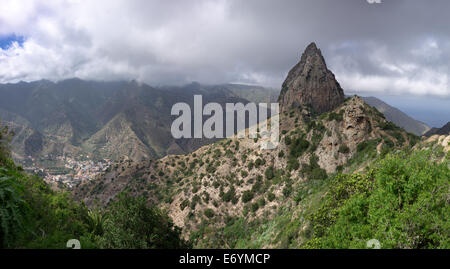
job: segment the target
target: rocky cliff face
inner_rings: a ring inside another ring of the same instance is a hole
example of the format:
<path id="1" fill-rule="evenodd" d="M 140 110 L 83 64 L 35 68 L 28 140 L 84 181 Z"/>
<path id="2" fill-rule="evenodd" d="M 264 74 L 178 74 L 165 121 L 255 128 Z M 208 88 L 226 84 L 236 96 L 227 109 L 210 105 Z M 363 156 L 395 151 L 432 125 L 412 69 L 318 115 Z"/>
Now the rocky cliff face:
<path id="1" fill-rule="evenodd" d="M 321 52 L 317 47 L 315 43 L 310 43 L 302 55 L 300 62 L 292 68 L 282 86 L 282 90 L 279 97 L 279 100 L 282 112 L 303 105 L 311 106 L 315 112 L 321 113 L 330 111 L 342 104 L 345 98 L 344 93 L 338 82 L 336 80 L 334 75 L 327 67 Z"/>

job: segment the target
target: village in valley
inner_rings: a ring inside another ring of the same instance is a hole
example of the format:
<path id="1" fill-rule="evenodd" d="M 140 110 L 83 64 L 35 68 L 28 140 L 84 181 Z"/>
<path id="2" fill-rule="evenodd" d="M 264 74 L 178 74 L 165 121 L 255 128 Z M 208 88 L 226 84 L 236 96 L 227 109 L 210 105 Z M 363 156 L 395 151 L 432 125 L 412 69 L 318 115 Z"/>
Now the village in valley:
<path id="1" fill-rule="evenodd" d="M 66 156 L 58 156 L 54 159 L 36 159 L 28 155 L 27 161 L 23 162 L 24 166 L 23 169 L 44 178 L 45 182 L 59 187 L 72 188 L 84 182 L 92 180 L 100 173 L 106 171 L 111 164 L 111 159 L 95 160 L 89 159 L 89 157 L 77 159 Z"/>

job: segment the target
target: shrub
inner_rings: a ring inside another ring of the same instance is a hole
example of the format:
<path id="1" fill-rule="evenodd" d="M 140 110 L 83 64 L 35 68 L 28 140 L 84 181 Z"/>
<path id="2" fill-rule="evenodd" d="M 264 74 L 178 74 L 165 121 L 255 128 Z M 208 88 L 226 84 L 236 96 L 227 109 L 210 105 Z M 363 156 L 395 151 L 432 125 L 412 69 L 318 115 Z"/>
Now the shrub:
<path id="1" fill-rule="evenodd" d="M 253 161 L 249 161 L 248 166 L 248 170 L 251 171 L 252 170 L 254 166 L 254 162 Z"/>
<path id="2" fill-rule="evenodd" d="M 243 203 L 247 203 L 253 199 L 254 195 L 254 193 L 252 191 L 248 190 L 246 191 L 244 191 L 242 195 L 241 199 Z"/>
<path id="3" fill-rule="evenodd" d="M 329 113 L 328 117 L 328 121 L 334 121 L 332 120 L 341 121 L 343 120 L 343 113 L 344 111 L 342 110 L 338 113 L 333 112 Z"/>
<path id="4" fill-rule="evenodd" d="M 378 126 L 383 130 L 395 130 L 399 128 L 393 123 L 389 121 L 384 121 L 386 122 L 380 122 Z"/>
<path id="5" fill-rule="evenodd" d="M 226 193 L 224 193 L 223 197 L 222 195 L 222 200 L 225 202 L 229 202 L 236 199 L 235 194 L 235 188 L 232 186 Z"/>
<path id="6" fill-rule="evenodd" d="M 259 166 L 264 165 L 266 163 L 264 159 L 258 158 L 255 162 L 254 166 L 256 167 L 254 168 L 259 168 Z"/>
<path id="7" fill-rule="evenodd" d="M 269 166 L 265 171 L 265 173 L 266 179 L 270 180 L 274 178 L 274 170 L 273 166 Z"/>
<path id="8" fill-rule="evenodd" d="M 134 198 L 125 193 L 118 195 L 118 200 L 111 203 L 104 225 L 105 232 L 99 241 L 101 246 L 105 248 L 184 248 L 188 245 L 180 238 L 181 230 L 174 226 L 172 222 L 168 216 L 157 208 L 147 206 L 147 202 L 142 198 Z"/>
<path id="9" fill-rule="evenodd" d="M 318 162 L 318 157 L 314 154 L 310 156 L 310 161 L 309 165 L 305 165 L 301 170 L 304 175 L 306 175 L 307 178 L 311 180 L 322 180 L 327 178 L 328 177 L 326 171 L 319 166 L 317 160 Z"/>
<path id="10" fill-rule="evenodd" d="M 446 249 L 450 247 L 446 230 L 448 226 L 448 179 L 450 175 L 448 161 L 440 164 L 436 164 L 430 161 L 431 153 L 426 151 L 411 153 L 400 153 L 393 155 L 388 154 L 384 159 L 377 162 L 367 174 L 338 175 L 330 184 L 330 189 L 322 200 L 317 210 L 309 218 L 314 232 L 311 241 L 303 247 L 334 248 L 366 248 L 366 242 L 370 239 L 375 238 L 381 242 L 383 248 L 442 248 Z"/>
<path id="11" fill-rule="evenodd" d="M 297 159 L 298 158 L 292 158 L 292 157 L 288 159 L 287 166 L 287 170 L 289 171 L 296 170 L 298 169 L 300 165 Z"/>
<path id="12" fill-rule="evenodd" d="M 350 151 L 349 147 L 347 145 L 343 144 L 341 145 L 340 146 L 338 150 L 338 152 L 345 154 L 348 154 Z"/>
<path id="13" fill-rule="evenodd" d="M 310 143 L 302 137 L 293 140 L 291 147 L 290 145 L 290 156 L 293 157 L 297 158 L 301 156 L 307 149 L 309 147 Z"/>
<path id="14" fill-rule="evenodd" d="M 183 208 L 186 208 L 189 204 L 189 200 L 185 199 L 186 200 L 182 200 L 184 201 L 180 203 L 180 209 L 183 210 L 185 209 Z"/>
<path id="15" fill-rule="evenodd" d="M 209 208 L 205 210 L 204 213 L 205 216 L 210 219 L 214 217 L 215 213 L 214 213 L 213 209 Z"/>
<path id="16" fill-rule="evenodd" d="M 290 196 L 292 192 L 293 189 L 291 184 L 286 184 L 284 187 L 282 192 L 283 194 L 286 198 Z"/>

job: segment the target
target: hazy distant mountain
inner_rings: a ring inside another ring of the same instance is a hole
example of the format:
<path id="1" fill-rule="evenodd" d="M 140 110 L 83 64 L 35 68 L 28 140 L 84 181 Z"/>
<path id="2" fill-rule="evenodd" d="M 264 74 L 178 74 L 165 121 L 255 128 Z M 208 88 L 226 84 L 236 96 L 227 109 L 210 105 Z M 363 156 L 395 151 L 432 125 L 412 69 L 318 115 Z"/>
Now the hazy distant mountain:
<path id="1" fill-rule="evenodd" d="M 221 87 L 226 89 L 230 91 L 236 95 L 251 102 L 258 103 L 276 102 L 278 98 L 279 93 L 279 89 L 261 87 L 261 86 L 250 85 L 232 84 L 225 84 L 223 85 L 219 85 L 216 87 Z"/>
<path id="2" fill-rule="evenodd" d="M 389 105 L 381 100 L 375 97 L 362 97 L 366 103 L 376 108 L 385 115 L 386 119 L 405 129 L 407 131 L 417 135 L 422 135 L 431 128 L 424 123 L 419 121 L 412 118 L 398 109 Z"/>
<path id="3" fill-rule="evenodd" d="M 194 247 L 232 247 L 236 245 L 225 244 L 230 230 L 234 239 L 237 230 L 244 237 L 253 232 L 260 248 L 286 248 L 290 246 L 298 247 L 311 238 L 311 234 L 301 232 L 310 229 L 304 220 L 313 219 L 303 214 L 317 208 L 320 221 L 328 220 L 329 203 L 324 206 L 318 206 L 328 191 L 322 184 L 336 185 L 342 178 L 327 180 L 329 174 L 334 176 L 336 172 L 362 170 L 374 159 L 391 150 L 413 145 L 417 137 L 387 121 L 381 113 L 367 104 L 358 95 L 346 100 L 338 83 L 323 61 L 315 61 L 321 57 L 320 51 L 309 46 L 301 60 L 289 73 L 284 85 L 290 85 L 281 92 L 280 135 L 280 142 L 274 150 L 263 150 L 260 145 L 269 139 L 261 136 L 254 138 L 228 138 L 200 148 L 192 153 L 139 162 L 121 162 L 97 178 L 76 187 L 73 192 L 76 198 L 90 206 L 97 202 L 105 206 L 126 188 L 131 196 L 144 197 L 147 201 L 167 210 L 175 225 L 181 227 L 185 236 L 195 234 Z M 350 192 L 359 188 L 359 179 L 352 177 L 348 184 L 338 195 L 351 196 Z M 265 121 L 258 128 L 264 128 L 269 122 Z M 292 81 L 307 82 L 297 84 Z M 255 230 L 249 227 L 262 227 Z M 360 185 L 368 184 L 370 179 Z M 322 75 L 326 73 L 326 81 Z M 286 235 L 287 230 L 293 231 Z"/>
<path id="4" fill-rule="evenodd" d="M 215 140 L 195 139 L 187 139 L 175 140 L 170 133 L 170 126 L 173 120 L 171 113 L 171 106 L 178 102 L 193 103 L 193 96 L 200 93 L 203 97 L 203 103 L 216 102 L 223 104 L 230 102 L 249 103 L 246 97 L 255 101 L 270 99 L 272 92 L 262 87 L 230 84 L 205 86 L 198 83 L 192 83 L 181 87 L 169 86 L 157 88 L 135 82 L 105 82 L 85 81 L 78 79 L 70 79 L 55 83 L 45 80 L 27 83 L 7 84 L 0 85 L 0 118 L 14 129 L 16 134 L 12 143 L 13 153 L 17 160 L 27 156 L 52 159 L 63 155 L 75 157 L 87 156 L 94 159 L 118 159 L 125 156 L 134 160 L 138 160 L 170 154 L 179 154 L 192 151 Z"/>
<path id="5" fill-rule="evenodd" d="M 449 122 L 442 127 L 440 128 L 432 128 L 423 135 L 429 137 L 430 136 L 438 134 L 439 135 L 449 135 L 450 133 L 450 122 Z"/>

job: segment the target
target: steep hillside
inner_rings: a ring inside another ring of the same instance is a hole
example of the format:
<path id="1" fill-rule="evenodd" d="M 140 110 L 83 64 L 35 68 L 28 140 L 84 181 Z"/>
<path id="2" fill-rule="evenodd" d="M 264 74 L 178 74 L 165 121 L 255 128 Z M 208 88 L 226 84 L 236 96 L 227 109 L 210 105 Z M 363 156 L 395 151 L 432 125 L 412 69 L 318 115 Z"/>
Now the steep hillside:
<path id="1" fill-rule="evenodd" d="M 419 136 L 427 132 L 430 128 L 426 124 L 412 118 L 396 108 L 389 105 L 377 98 L 373 97 L 362 97 L 366 103 L 377 108 L 377 110 L 384 114 L 387 120 L 392 122 L 398 126 L 403 128 L 407 131 Z"/>
<path id="2" fill-rule="evenodd" d="M 95 180 L 82 185 L 74 190 L 74 196 L 91 207 L 109 205 L 121 192 L 126 191 L 132 195 L 146 198 L 148 202 L 166 209 L 176 225 L 183 228 L 183 236 L 191 238 L 197 247 L 240 247 L 224 239 L 223 235 L 234 229 L 240 230 L 243 234 L 234 236 L 246 238 L 245 229 L 250 229 L 251 225 L 268 221 L 279 216 L 290 218 L 282 220 L 284 228 L 277 228 L 278 233 L 282 229 L 289 230 L 292 224 L 299 230 L 301 225 L 290 221 L 303 211 L 291 211 L 308 196 L 308 205 L 317 204 L 328 187 L 329 182 L 336 174 L 362 171 L 375 160 L 396 149 L 406 149 L 418 142 L 418 137 L 408 133 L 385 119 L 383 114 L 367 104 L 358 95 L 341 101 L 338 93 L 336 102 L 341 102 L 330 111 L 319 114 L 310 103 L 300 104 L 288 109 L 282 104 L 285 108 L 280 115 L 280 143 L 275 150 L 263 150 L 260 146 L 265 140 L 260 136 L 254 139 L 233 137 L 205 146 L 190 154 L 184 155 L 170 155 L 163 158 L 136 162 L 130 160 L 117 163 Z M 257 246 L 262 247 L 288 247 L 290 243 L 283 235 L 273 234 L 275 228 L 265 227 L 269 229 L 258 238 L 283 237 Z M 259 124 L 259 129 L 268 124 L 269 120 Z M 316 87 L 306 88 L 302 91 L 315 91 Z M 311 85 L 317 85 L 311 81 Z"/>
<path id="3" fill-rule="evenodd" d="M 170 114 L 172 105 L 178 102 L 184 102 L 192 105 L 194 94 L 201 94 L 205 102 L 217 102 L 223 105 L 228 102 L 237 102 L 248 103 L 250 97 L 252 102 L 273 98 L 273 91 L 261 87 L 232 84 L 216 85 L 204 85 L 193 83 L 187 85 L 156 88 L 133 81 L 127 82 L 105 82 L 85 81 L 78 79 L 70 79 L 55 83 L 44 80 L 28 83 L 6 84 L 0 85 L 0 119 L 16 131 L 12 147 L 14 158 L 24 164 L 32 162 L 27 157 L 34 157 L 33 162 L 52 160 L 63 155 L 76 159 L 88 156 L 95 159 L 109 159 L 118 160 L 122 157 L 138 160 L 153 157 L 161 157 L 167 154 L 177 154 L 190 152 L 216 140 L 212 139 L 187 139 L 175 141 L 170 134 L 170 125 L 173 119 Z M 127 140 L 123 145 L 117 146 L 123 139 Z"/>
<path id="4" fill-rule="evenodd" d="M 104 206 L 122 191 L 127 190 L 138 196 L 143 196 L 158 204 L 163 203 L 176 224 L 182 227 L 197 227 L 201 222 L 205 210 L 211 209 L 218 220 L 217 225 L 223 225 L 227 217 L 240 217 L 252 212 L 249 216 L 257 217 L 262 211 L 255 207 L 267 208 L 276 207 L 285 202 L 282 198 L 289 195 L 289 189 L 308 180 L 324 180 L 337 171 L 350 171 L 376 156 L 389 148 L 406 146 L 415 139 L 402 130 L 389 123 L 375 110 L 363 102 L 361 98 L 355 96 L 333 111 L 312 119 L 307 109 L 300 111 L 296 110 L 282 115 L 282 133 L 280 146 L 275 150 L 260 150 L 261 140 L 231 138 L 201 148 L 189 155 L 171 155 L 160 159 L 141 162 L 124 161 L 117 164 L 97 180 L 81 186 L 75 191 L 75 195 L 90 205 L 97 201 Z M 266 205 L 255 203 L 264 200 Z"/>

